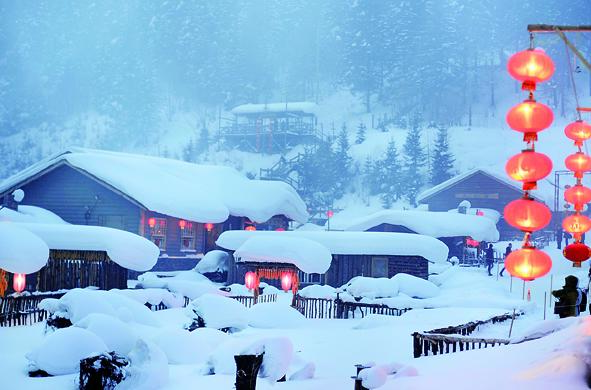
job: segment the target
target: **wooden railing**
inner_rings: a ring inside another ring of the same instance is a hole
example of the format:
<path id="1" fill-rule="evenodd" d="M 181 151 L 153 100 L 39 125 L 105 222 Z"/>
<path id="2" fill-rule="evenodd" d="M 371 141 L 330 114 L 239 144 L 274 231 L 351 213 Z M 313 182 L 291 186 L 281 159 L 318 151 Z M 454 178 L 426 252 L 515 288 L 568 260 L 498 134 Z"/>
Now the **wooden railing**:
<path id="1" fill-rule="evenodd" d="M 252 307 L 255 303 L 254 298 L 253 296 L 230 296 L 230 298 L 232 298 L 238 301 L 243 304 L 248 308 Z M 276 302 L 277 300 L 277 295 L 275 294 L 264 294 L 258 296 L 256 304 L 257 303 L 261 303 Z"/>
<path id="2" fill-rule="evenodd" d="M 412 334 L 413 340 L 413 356 L 416 358 L 423 356 L 451 353 L 465 350 L 486 348 L 509 344 L 509 339 L 503 339 L 481 338 L 467 337 L 482 325 L 499 323 L 513 318 L 513 314 L 503 314 L 505 315 L 496 316 L 484 321 L 476 321 L 457 326 L 453 326 L 422 332 L 415 332 Z M 516 316 L 524 314 L 520 312 Z"/>
<path id="3" fill-rule="evenodd" d="M 397 308 L 393 308 L 386 305 L 378 304 L 373 304 L 353 302 L 345 302 L 340 299 L 307 298 L 296 295 L 295 304 L 295 308 L 303 314 L 306 318 L 317 319 L 342 319 L 355 318 L 356 315 L 362 318 L 370 314 L 377 314 L 394 316 L 398 316 L 411 309 L 405 308 L 401 309 Z"/>
<path id="4" fill-rule="evenodd" d="M 40 322 L 46 319 L 48 314 L 45 310 L 40 309 L 36 306 L 44 299 L 49 298 L 59 298 L 65 294 L 63 293 L 50 293 L 50 294 L 11 296 L 0 298 L 0 327 L 5 327 L 27 325 L 31 325 L 35 323 Z"/>

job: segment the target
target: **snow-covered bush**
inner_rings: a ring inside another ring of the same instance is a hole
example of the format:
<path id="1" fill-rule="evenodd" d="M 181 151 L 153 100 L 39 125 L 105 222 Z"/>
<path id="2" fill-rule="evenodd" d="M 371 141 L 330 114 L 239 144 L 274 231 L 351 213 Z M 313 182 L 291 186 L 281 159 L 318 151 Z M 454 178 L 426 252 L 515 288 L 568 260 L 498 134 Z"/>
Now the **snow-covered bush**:
<path id="1" fill-rule="evenodd" d="M 114 317 L 100 313 L 91 313 L 79 321 L 74 324 L 75 327 L 82 328 L 87 330 L 93 333 L 101 339 L 105 344 L 109 351 L 114 351 L 119 354 L 123 355 L 127 355 L 137 342 L 137 336 L 129 325 Z"/>
<path id="2" fill-rule="evenodd" d="M 249 326 L 257 328 L 292 328 L 301 326 L 305 319 L 305 317 L 297 310 L 285 304 L 271 302 L 269 303 L 259 303 L 253 306 L 248 310 L 249 320 Z"/>
<path id="3" fill-rule="evenodd" d="M 346 291 L 353 296 L 357 298 L 363 297 L 366 298 L 374 298 L 393 297 L 398 295 L 399 289 L 398 283 L 395 280 L 387 278 L 378 278 L 359 276 L 351 279 L 347 284 L 342 287 L 342 290 Z"/>
<path id="4" fill-rule="evenodd" d="M 310 285 L 298 291 L 298 294 L 303 297 L 310 298 L 332 299 L 336 299 L 337 294 L 335 288 L 331 286 L 327 285 Z"/>
<path id="5" fill-rule="evenodd" d="M 429 281 L 440 287 L 449 279 L 458 272 L 458 268 L 456 267 L 450 267 L 440 274 L 436 275 L 433 275 L 429 276 Z"/>
<path id="6" fill-rule="evenodd" d="M 146 304 L 147 303 L 153 306 L 159 305 L 161 302 L 168 308 L 183 307 L 184 303 L 184 297 L 180 294 L 171 293 L 170 291 L 160 288 L 148 288 L 144 289 L 113 289 L 109 291 L 126 296 L 142 304 Z"/>
<path id="7" fill-rule="evenodd" d="M 439 288 L 433 283 L 429 281 L 409 274 L 400 273 L 395 275 L 390 279 L 394 280 L 398 284 L 400 292 L 415 298 L 430 298 L 439 295 Z"/>
<path id="8" fill-rule="evenodd" d="M 215 294 L 226 295 L 223 291 L 219 290 L 219 286 L 214 283 L 204 276 L 196 271 L 191 270 L 189 271 L 182 271 L 173 277 L 159 277 L 153 273 L 146 273 L 139 276 L 136 288 L 140 289 L 155 288 L 165 289 L 171 292 L 193 299 L 197 298 L 204 294 Z"/>
<path id="9" fill-rule="evenodd" d="M 169 370 L 168 361 L 165 353 L 157 346 L 140 338 L 128 356 L 130 364 L 127 370 L 127 375 L 125 380 L 118 385 L 117 390 L 134 390 L 138 389 L 147 390 L 154 390 L 159 389 L 167 384 L 169 376 Z"/>
<path id="10" fill-rule="evenodd" d="M 207 252 L 194 268 L 194 272 L 195 271 L 201 274 L 212 273 L 221 273 L 227 271 L 228 267 L 229 254 L 227 252 L 219 250 L 213 250 L 208 252 Z"/>
<path id="11" fill-rule="evenodd" d="M 187 312 L 192 321 L 188 328 L 190 331 L 196 328 L 205 327 L 212 328 L 232 332 L 238 331 L 247 327 L 248 323 L 248 312 L 245 306 L 236 300 L 216 294 L 205 294 L 191 302 L 187 308 Z"/>
<path id="12" fill-rule="evenodd" d="M 29 362 L 29 371 L 41 370 L 46 372 L 51 375 L 63 375 L 75 373 L 79 371 L 80 360 L 95 355 L 108 352 L 108 348 L 104 342 L 95 334 L 85 329 L 75 327 L 63 328 L 52 333 L 45 338 L 42 344 L 25 356 Z"/>

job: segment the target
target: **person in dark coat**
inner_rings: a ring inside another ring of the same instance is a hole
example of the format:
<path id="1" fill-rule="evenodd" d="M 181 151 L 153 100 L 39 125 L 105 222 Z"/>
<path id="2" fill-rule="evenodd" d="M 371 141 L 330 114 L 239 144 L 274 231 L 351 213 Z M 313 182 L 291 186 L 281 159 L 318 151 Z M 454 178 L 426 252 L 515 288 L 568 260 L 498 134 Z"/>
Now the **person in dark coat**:
<path id="1" fill-rule="evenodd" d="M 504 255 L 504 259 L 506 262 L 506 259 L 508 256 L 512 251 L 512 243 L 509 243 L 507 247 L 506 248 Z M 506 270 L 505 265 L 503 265 L 503 267 L 499 274 L 502 278 L 504 276 L 503 273 Z"/>
<path id="2" fill-rule="evenodd" d="M 560 225 L 556 231 L 556 237 L 557 249 L 561 249 L 562 245 L 563 235 L 563 230 L 561 226 Z"/>
<path id="3" fill-rule="evenodd" d="M 489 276 L 493 276 L 492 275 L 491 271 L 493 266 L 494 260 L 494 249 L 492 244 L 489 244 L 485 252 L 485 256 L 487 269 Z"/>
<path id="4" fill-rule="evenodd" d="M 564 234 L 565 247 L 569 245 L 569 241 L 572 237 L 572 235 L 568 232 L 565 231 Z"/>
<path id="5" fill-rule="evenodd" d="M 560 318 L 564 318 L 579 315 L 580 293 L 578 286 L 578 278 L 572 275 L 570 275 L 565 278 L 565 286 L 561 289 L 552 291 L 552 295 L 559 300 L 555 304 L 554 313 L 559 315 Z"/>

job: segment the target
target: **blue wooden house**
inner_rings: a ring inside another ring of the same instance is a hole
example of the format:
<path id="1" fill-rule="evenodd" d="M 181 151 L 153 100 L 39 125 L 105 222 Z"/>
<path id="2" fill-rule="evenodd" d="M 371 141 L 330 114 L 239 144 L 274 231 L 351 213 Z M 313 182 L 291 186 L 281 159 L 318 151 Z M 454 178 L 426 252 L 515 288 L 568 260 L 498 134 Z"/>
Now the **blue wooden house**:
<path id="1" fill-rule="evenodd" d="M 25 191 L 24 204 L 37 206 L 50 210 L 69 223 L 112 227 L 132 232 L 148 238 L 161 249 L 160 258 L 153 270 L 163 271 L 192 268 L 205 253 L 214 248 L 217 237 L 225 230 L 287 230 L 289 221 L 305 222 L 308 216 L 305 205 L 294 189 L 285 183 L 249 179 L 230 167 L 199 165 L 170 159 L 104 151 L 74 148 L 41 161 L 0 183 L 0 197 L 9 208 L 12 203 L 10 193 L 19 188 Z"/>

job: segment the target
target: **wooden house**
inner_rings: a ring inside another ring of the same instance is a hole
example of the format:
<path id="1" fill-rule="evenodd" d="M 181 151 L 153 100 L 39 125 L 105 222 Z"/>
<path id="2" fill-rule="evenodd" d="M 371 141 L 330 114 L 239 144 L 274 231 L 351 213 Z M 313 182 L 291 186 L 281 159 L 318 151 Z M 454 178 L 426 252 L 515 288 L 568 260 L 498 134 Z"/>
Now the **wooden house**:
<path id="1" fill-rule="evenodd" d="M 299 144 L 314 143 L 323 138 L 317 131 L 316 104 L 309 102 L 284 102 L 282 103 L 250 104 L 239 105 L 231 110 L 234 118 L 229 126 L 225 126 L 220 129 L 219 137 L 223 144 L 230 148 L 236 148 L 246 151 L 260 153 L 282 153 Z"/>
<path id="2" fill-rule="evenodd" d="M 448 248 L 440 241 L 431 237 L 415 234 L 323 231 L 257 232 L 237 231 L 226 231 L 217 240 L 218 246 L 231 252 L 239 251 L 242 246 L 248 244 L 248 240 L 263 237 L 272 245 L 274 240 L 284 237 L 288 237 L 309 240 L 326 248 L 332 257 L 327 271 L 321 274 L 305 273 L 300 269 L 299 278 L 302 285 L 315 284 L 327 284 L 337 288 L 357 276 L 382 277 L 391 277 L 399 273 L 405 273 L 425 279 L 429 276 L 429 263 L 447 261 Z M 244 274 L 249 269 L 232 257 L 228 278 L 229 283 L 244 283 Z M 299 252 L 300 244 L 293 248 L 287 245 L 282 245 L 282 250 L 277 250 L 275 256 L 280 261 L 288 254 Z M 271 258 L 268 252 L 265 261 Z"/>
<path id="3" fill-rule="evenodd" d="M 25 193 L 24 203 L 45 208 L 72 224 L 105 226 L 128 231 L 146 237 L 160 248 L 160 258 L 153 270 L 176 270 L 193 268 L 203 254 L 215 247 L 215 241 L 221 232 L 234 229 L 253 229 L 264 230 L 287 229 L 289 221 L 305 222 L 308 216 L 305 205 L 294 189 L 285 183 L 268 181 L 250 180 L 231 167 L 198 165 L 170 159 L 95 150 L 75 148 L 43 160 L 0 183 L 0 200 L 20 187 Z"/>
<path id="4" fill-rule="evenodd" d="M 510 181 L 504 177 L 483 169 L 474 169 L 452 178 L 419 194 L 417 201 L 421 204 L 427 205 L 429 211 L 448 211 L 453 209 L 457 210 L 460 203 L 467 200 L 470 204 L 470 211 L 474 213 L 486 209 L 494 210 L 500 218 L 497 225 L 501 240 L 521 239 L 523 234 L 506 223 L 502 216 L 504 208 L 508 203 L 523 196 L 523 192 L 519 184 Z M 544 202 L 542 198 L 533 193 L 532 195 L 538 200 Z"/>

